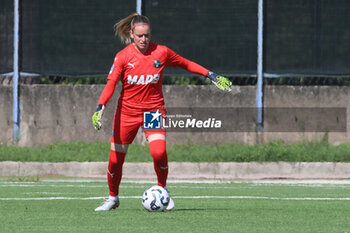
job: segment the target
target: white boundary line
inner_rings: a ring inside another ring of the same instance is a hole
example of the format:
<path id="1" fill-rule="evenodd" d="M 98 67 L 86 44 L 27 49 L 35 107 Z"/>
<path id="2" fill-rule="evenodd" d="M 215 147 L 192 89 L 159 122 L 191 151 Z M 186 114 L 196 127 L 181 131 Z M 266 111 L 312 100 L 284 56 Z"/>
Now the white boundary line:
<path id="1" fill-rule="evenodd" d="M 285 179 L 277 180 L 273 179 L 269 180 L 268 179 L 264 180 L 168 180 L 167 183 L 172 183 L 201 184 L 219 184 L 242 183 L 266 184 L 350 184 L 350 179 L 342 179 L 338 180 L 330 179 L 331 180 L 325 179 L 313 179 L 305 180 Z M 87 179 L 89 180 L 82 179 L 72 180 L 68 180 L 63 179 L 59 180 L 51 180 L 47 180 L 31 181 L 18 181 L 4 180 L 0 180 L 0 184 L 7 184 L 11 183 L 12 184 L 35 184 L 47 182 L 50 183 L 92 183 L 97 182 L 107 183 L 107 180 L 103 179 L 103 180 L 97 179 L 99 180 Z M 129 184 L 127 183 L 136 184 L 154 184 L 157 180 L 122 180 L 121 184 Z"/>
<path id="2" fill-rule="evenodd" d="M 291 197 L 289 198 L 275 197 L 253 196 L 175 196 L 172 198 L 177 199 L 252 199 L 275 200 L 281 200 L 304 201 L 350 201 L 350 198 L 306 198 L 308 197 L 301 198 L 297 198 Z M 87 197 L 83 198 L 77 197 L 47 197 L 45 198 L 0 198 L 0 201 L 31 201 L 36 200 L 40 201 L 51 200 L 91 200 L 106 199 L 106 197 Z M 120 196 L 121 199 L 140 199 L 143 197 L 139 196 Z"/>
<path id="3" fill-rule="evenodd" d="M 264 185 L 284 185 L 312 187 L 321 187 L 329 185 L 334 187 L 345 188 L 350 188 L 350 180 L 168 180 L 168 184 L 216 184 L 220 185 L 227 184 L 241 184 Z M 107 184 L 107 180 L 66 180 L 50 180 L 28 181 L 22 181 L 0 180 L 0 187 L 42 187 L 46 186 L 53 187 L 65 187 L 88 188 L 104 188 Z M 126 180 L 121 182 L 121 187 L 127 187 L 131 184 L 156 184 L 156 181 L 144 180 Z M 86 183 L 95 183 L 93 182 L 102 183 L 100 184 L 91 185 Z M 193 186 L 193 188 L 201 188 L 203 187 Z M 59 185 L 55 185 L 55 183 L 62 183 Z M 177 185 L 171 185 L 174 187 Z M 220 189 L 225 187 L 219 187 Z"/>
<path id="4" fill-rule="evenodd" d="M 324 185 L 328 184 L 333 185 L 346 185 L 350 184 L 350 180 L 244 180 L 240 181 L 214 180 L 169 180 L 169 183 L 173 183 L 177 184 L 181 183 L 196 184 L 219 184 L 238 183 L 263 184 L 282 185 L 280 184 L 289 185 L 310 185 L 310 186 L 319 184 Z M 253 199 L 276 200 L 312 201 L 349 201 L 350 197 L 337 198 L 323 197 L 276 197 L 254 196 L 174 196 L 173 199 Z M 81 183 L 96 182 L 95 180 L 52 180 L 28 181 L 0 181 L 0 187 L 9 186 L 20 186 L 24 187 L 43 186 L 49 186 L 62 187 L 62 185 L 46 184 L 42 183 Z M 0 201 L 15 201 L 48 200 L 89 200 L 106 199 L 106 197 L 84 197 L 86 198 L 78 197 L 42 197 L 38 198 L 34 197 L 30 197 L 26 198 L 0 198 Z M 155 181 L 143 180 L 125 180 L 122 184 L 151 184 Z M 104 186 L 97 186 L 69 184 L 69 187 L 106 187 Z M 130 199 L 141 199 L 141 196 L 122 196 L 119 198 Z M 97 182 L 105 182 L 107 180 L 98 180 Z"/>
<path id="5" fill-rule="evenodd" d="M 313 183 L 305 184 L 277 184 L 265 183 L 261 184 L 257 183 L 250 183 L 249 186 L 242 187 L 238 186 L 237 187 L 233 186 L 219 186 L 215 187 L 211 186 L 193 186 L 179 185 L 177 184 L 169 186 L 172 188 L 201 189 L 206 189 L 210 188 L 221 189 L 250 189 L 254 186 L 291 186 L 305 187 L 314 188 L 329 188 L 336 189 L 334 188 L 350 189 L 350 185 L 344 184 L 311 184 Z M 46 188 L 44 187 L 59 188 L 91 188 L 89 189 L 96 188 L 107 188 L 109 184 L 101 185 L 82 185 L 84 184 L 76 185 L 66 184 L 56 185 L 52 184 L 48 185 L 40 184 L 14 184 L 10 183 L 6 184 L 1 184 L 0 182 L 0 187 L 30 187 L 28 188 L 35 187 L 39 187 Z M 137 186 L 137 184 L 133 185 L 127 184 L 121 184 L 120 187 L 123 188 L 132 188 L 137 189 L 142 188 L 146 188 L 147 186 L 141 184 Z"/>

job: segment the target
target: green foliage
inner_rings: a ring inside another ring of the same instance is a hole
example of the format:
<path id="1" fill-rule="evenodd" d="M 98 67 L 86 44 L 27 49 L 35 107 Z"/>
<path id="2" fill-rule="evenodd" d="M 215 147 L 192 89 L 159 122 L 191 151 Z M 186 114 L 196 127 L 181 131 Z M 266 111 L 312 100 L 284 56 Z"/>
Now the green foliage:
<path id="1" fill-rule="evenodd" d="M 54 162 L 77 161 L 103 161 L 108 160 L 109 144 L 107 143 L 93 143 L 76 142 L 72 143 L 58 143 L 46 146 L 29 148 L 29 147 L 4 146 L 0 146 L 0 161 L 47 161 Z"/>
<path id="2" fill-rule="evenodd" d="M 276 141 L 265 144 L 250 145 L 234 144 L 198 145 L 168 145 L 167 150 L 169 161 L 190 162 L 252 162 L 250 161 L 264 162 L 268 161 L 275 162 L 281 161 L 292 162 L 350 162 L 350 144 L 332 145 L 323 140 L 319 142 L 309 142 L 297 144 L 286 144 L 282 141 Z M 92 143 L 80 142 L 72 143 L 58 143 L 46 146 L 32 148 L 0 145 L 0 161 L 46 161 L 53 162 L 76 161 L 107 161 L 109 156 L 109 150 L 110 144 L 99 142 Z M 126 159 L 127 162 L 148 162 L 152 161 L 148 146 L 134 144 L 130 145 Z"/>

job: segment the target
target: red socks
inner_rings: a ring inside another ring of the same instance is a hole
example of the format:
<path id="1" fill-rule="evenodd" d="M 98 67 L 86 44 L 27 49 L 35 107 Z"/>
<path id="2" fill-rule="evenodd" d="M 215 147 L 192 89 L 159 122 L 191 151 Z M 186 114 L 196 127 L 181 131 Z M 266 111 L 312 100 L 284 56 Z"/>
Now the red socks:
<path id="1" fill-rule="evenodd" d="M 125 153 L 110 150 L 109 164 L 108 167 L 107 176 L 110 195 L 111 196 L 117 196 L 119 192 L 119 186 L 122 176 L 122 168 L 125 158 Z"/>
<path id="2" fill-rule="evenodd" d="M 154 140 L 149 143 L 150 152 L 154 162 L 154 168 L 157 175 L 158 181 L 159 186 L 165 187 L 168 175 L 168 162 L 166 150 L 166 144 L 165 140 Z M 119 193 L 119 186 L 121 181 L 122 175 L 122 169 L 125 158 L 125 153 L 120 152 L 116 151 L 110 150 L 110 154 L 108 168 L 107 176 L 110 196 L 117 196 Z"/>
<path id="3" fill-rule="evenodd" d="M 150 152 L 154 162 L 154 168 L 157 175 L 158 181 L 158 185 L 164 187 L 166 186 L 166 183 L 168 175 L 168 162 L 166 150 L 166 141 L 164 140 L 154 140 L 149 143 Z"/>

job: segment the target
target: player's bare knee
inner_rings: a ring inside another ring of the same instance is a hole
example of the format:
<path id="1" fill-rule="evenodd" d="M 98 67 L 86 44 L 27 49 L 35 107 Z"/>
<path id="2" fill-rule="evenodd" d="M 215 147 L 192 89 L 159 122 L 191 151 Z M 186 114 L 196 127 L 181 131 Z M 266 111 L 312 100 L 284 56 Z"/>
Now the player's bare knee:
<path id="1" fill-rule="evenodd" d="M 111 143 L 111 150 L 123 153 L 127 153 L 128 148 L 129 144 L 123 144 Z"/>

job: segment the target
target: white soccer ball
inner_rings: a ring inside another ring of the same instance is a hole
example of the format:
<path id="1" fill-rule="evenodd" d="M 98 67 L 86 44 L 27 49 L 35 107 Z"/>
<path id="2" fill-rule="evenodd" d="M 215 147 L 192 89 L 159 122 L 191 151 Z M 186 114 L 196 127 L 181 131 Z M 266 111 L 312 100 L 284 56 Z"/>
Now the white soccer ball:
<path id="1" fill-rule="evenodd" d="M 168 193 L 167 190 L 160 186 L 156 185 L 149 188 L 143 193 L 142 202 L 144 208 L 151 212 L 160 212 L 165 210 L 169 203 L 170 198 Z"/>

